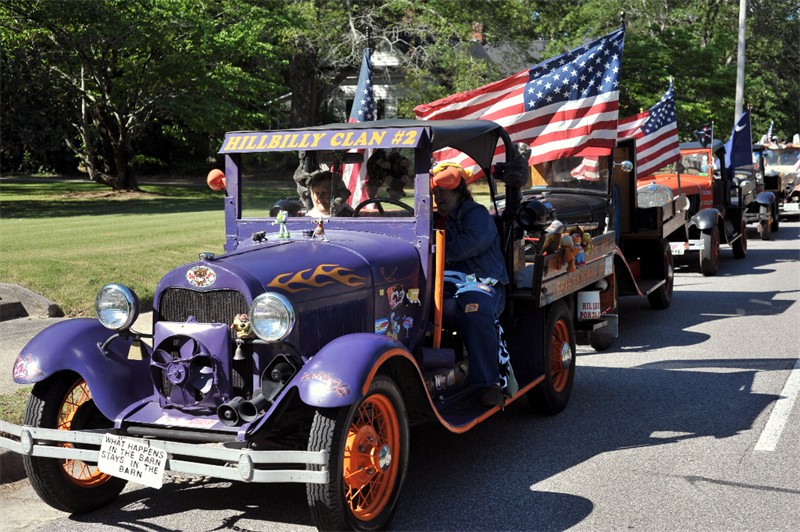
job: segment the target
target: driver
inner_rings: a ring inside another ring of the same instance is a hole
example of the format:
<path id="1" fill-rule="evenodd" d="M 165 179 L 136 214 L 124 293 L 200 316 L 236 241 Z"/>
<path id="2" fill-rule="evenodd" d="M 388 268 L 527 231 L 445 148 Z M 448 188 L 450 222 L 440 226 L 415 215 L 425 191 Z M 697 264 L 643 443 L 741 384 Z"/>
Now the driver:
<path id="1" fill-rule="evenodd" d="M 437 208 L 434 218 L 434 227 L 445 230 L 445 274 L 446 282 L 446 297 L 453 297 L 457 304 L 457 320 L 469 358 L 469 377 L 471 385 L 481 389 L 481 401 L 488 406 L 502 405 L 504 401 L 503 389 L 500 383 L 500 375 L 498 319 L 504 307 L 505 285 L 509 280 L 499 242 L 499 235 L 494 221 L 485 207 L 474 201 L 467 187 L 468 172 L 457 163 L 443 162 L 432 169 L 431 185 Z"/>
<path id="2" fill-rule="evenodd" d="M 306 217 L 321 218 L 333 216 L 347 216 L 352 215 L 352 209 L 338 196 L 332 201 L 333 192 L 340 193 L 343 186 L 339 177 L 330 171 L 323 171 L 313 175 L 308 184 L 313 208 L 306 213 Z"/>

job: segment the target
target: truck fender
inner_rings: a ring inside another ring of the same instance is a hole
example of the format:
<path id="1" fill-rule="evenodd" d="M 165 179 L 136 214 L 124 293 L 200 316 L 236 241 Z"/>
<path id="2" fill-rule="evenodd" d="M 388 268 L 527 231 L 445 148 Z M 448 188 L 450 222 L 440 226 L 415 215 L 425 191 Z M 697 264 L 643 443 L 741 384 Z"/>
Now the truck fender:
<path id="1" fill-rule="evenodd" d="M 115 333 L 95 319 L 79 318 L 56 323 L 43 330 L 27 343 L 16 359 L 13 370 L 13 381 L 22 384 L 30 384 L 42 381 L 60 371 L 71 371 L 81 376 L 87 383 L 96 405 L 105 417 L 112 420 L 133 402 L 152 395 L 153 389 L 150 377 L 148 360 L 127 360 L 132 338 L 117 338 L 108 345 L 105 353 L 99 347 Z M 147 351 L 149 360 L 149 346 L 142 344 Z"/>
<path id="2" fill-rule="evenodd" d="M 760 205 L 769 206 L 773 205 L 776 201 L 776 197 L 774 193 L 770 191 L 763 191 L 757 195 L 755 201 Z"/>
<path id="3" fill-rule="evenodd" d="M 295 379 L 301 400 L 310 406 L 329 408 L 341 407 L 355 403 L 363 397 L 378 369 L 389 360 L 398 357 L 406 359 L 416 366 L 414 359 L 405 346 L 391 337 L 368 333 L 355 333 L 340 337 L 332 341 L 317 353 L 301 370 Z"/>
<path id="4" fill-rule="evenodd" d="M 704 231 L 710 230 L 716 227 L 720 218 L 720 212 L 715 208 L 707 208 L 700 211 L 693 216 L 692 215 L 691 221 L 699 230 Z"/>

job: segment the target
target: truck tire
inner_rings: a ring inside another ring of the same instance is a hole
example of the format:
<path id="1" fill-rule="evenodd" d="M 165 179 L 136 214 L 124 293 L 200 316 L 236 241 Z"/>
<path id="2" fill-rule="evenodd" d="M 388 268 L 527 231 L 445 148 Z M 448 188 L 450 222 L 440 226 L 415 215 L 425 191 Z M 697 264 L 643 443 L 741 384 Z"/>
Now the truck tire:
<path id="1" fill-rule="evenodd" d="M 83 513 L 102 507 L 114 500 L 126 485 L 127 481 L 101 472 L 96 466 L 82 461 L 30 456 L 25 455 L 23 459 L 25 470 L 33 488 L 43 501 L 54 508 L 69 513 Z M 83 378 L 73 373 L 64 372 L 56 374 L 34 385 L 24 415 L 24 424 L 36 427 L 65 430 L 112 428 L 114 424 L 102 415 L 95 405 L 88 386 Z"/>
<path id="2" fill-rule="evenodd" d="M 562 299 L 551 305 L 547 312 L 546 324 L 544 338 L 549 339 L 541 359 L 537 361 L 537 370 L 541 370 L 544 375 L 544 381 L 527 393 L 529 403 L 535 412 L 546 415 L 553 415 L 562 411 L 568 403 L 573 384 L 576 360 L 575 335 L 572 316 L 566 304 Z"/>
<path id="3" fill-rule="evenodd" d="M 771 225 L 771 231 L 774 233 L 779 231 L 780 227 L 780 214 L 775 214 L 773 218 L 773 221 Z"/>
<path id="4" fill-rule="evenodd" d="M 719 264 L 720 247 L 718 230 L 715 226 L 710 233 L 703 233 L 702 236 L 704 244 L 704 249 L 700 251 L 700 270 L 704 276 L 712 276 L 716 275 Z"/>
<path id="5" fill-rule="evenodd" d="M 387 527 L 394 511 L 406 473 L 409 453 L 409 431 L 407 410 L 401 393 L 390 378 L 378 376 L 371 384 L 365 396 L 352 406 L 336 409 L 320 409 L 315 414 L 308 440 L 308 451 L 326 450 L 329 454 L 327 467 L 330 476 L 328 484 L 307 484 L 307 498 L 313 521 L 319 530 L 378 530 Z M 314 470 L 320 470 L 322 466 L 308 466 Z"/>
<path id="6" fill-rule="evenodd" d="M 732 246 L 733 256 L 738 259 L 746 257 L 747 251 L 747 226 L 746 221 L 742 218 L 741 225 L 741 237 L 734 242 Z"/>
<path id="7" fill-rule="evenodd" d="M 590 344 L 593 349 L 598 352 L 608 350 L 613 344 L 616 338 L 611 335 L 599 331 L 594 332 L 590 333 Z"/>
<path id="8" fill-rule="evenodd" d="M 669 307 L 672 301 L 674 284 L 674 263 L 669 242 L 665 240 L 661 240 L 659 244 L 661 257 L 659 265 L 653 265 L 653 267 L 660 266 L 659 277 L 665 281 L 659 288 L 653 291 L 648 294 L 648 300 L 651 308 L 659 310 L 665 309 Z"/>
<path id="9" fill-rule="evenodd" d="M 768 208 L 762 206 L 760 209 L 760 218 L 758 228 L 761 240 L 765 241 L 771 239 L 772 233 L 772 224 L 767 215 L 767 219 L 763 219 L 768 213 Z"/>

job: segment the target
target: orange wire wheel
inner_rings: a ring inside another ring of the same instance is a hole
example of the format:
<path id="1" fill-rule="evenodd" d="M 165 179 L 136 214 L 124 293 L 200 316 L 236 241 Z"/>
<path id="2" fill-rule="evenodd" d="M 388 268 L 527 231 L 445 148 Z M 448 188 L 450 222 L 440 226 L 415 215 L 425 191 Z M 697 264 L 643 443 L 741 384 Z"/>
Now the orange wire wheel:
<path id="1" fill-rule="evenodd" d="M 549 338 L 549 342 L 545 342 L 543 353 L 535 353 L 534 359 L 537 371 L 543 376 L 542 382 L 531 390 L 527 395 L 530 404 L 534 411 L 546 415 L 553 415 L 564 409 L 568 403 L 574 378 L 575 366 L 575 336 L 572 315 L 565 301 L 560 299 L 548 307 L 545 330 L 545 338 Z"/>
<path id="2" fill-rule="evenodd" d="M 571 364 L 573 356 L 572 348 L 570 344 L 569 328 L 566 322 L 562 318 L 555 323 L 551 337 L 550 358 L 550 372 L 553 389 L 557 392 L 563 392 L 569 379 Z"/>
<path id="3" fill-rule="evenodd" d="M 393 459 L 393 450 L 398 450 L 400 445 L 400 430 L 397 415 L 391 402 L 386 396 L 375 394 L 366 398 L 357 409 L 356 415 L 349 429 L 343 457 L 343 468 L 345 488 L 345 499 L 353 515 L 362 521 L 369 521 L 386 507 L 390 500 L 394 484 L 397 477 L 399 461 Z"/>
<path id="4" fill-rule="evenodd" d="M 79 379 L 67 392 L 62 402 L 62 406 L 58 414 L 56 429 L 63 430 L 72 430 L 73 420 L 81 408 L 95 408 L 87 403 L 92 400 L 91 393 L 84 379 Z M 93 487 L 108 481 L 111 476 L 101 472 L 96 465 L 91 465 L 81 460 L 73 460 L 69 459 L 63 461 L 63 470 L 68 480 L 81 487 Z M 73 444 L 66 443 L 63 447 L 73 447 Z"/>
<path id="5" fill-rule="evenodd" d="M 328 450 L 330 479 L 328 485 L 310 484 L 306 486 L 311 515 L 320 530 L 373 530 L 385 528 L 392 516 L 406 472 L 409 448 L 408 438 L 409 434 L 407 413 L 402 396 L 393 381 L 386 377 L 376 377 L 364 398 L 355 404 L 337 411 L 320 410 L 316 413 L 309 439 L 309 450 Z"/>
<path id="6" fill-rule="evenodd" d="M 125 480 L 102 473 L 96 466 L 80 460 L 39 457 L 25 455 L 23 459 L 27 475 L 34 489 L 44 502 L 57 509 L 71 513 L 83 513 L 103 506 L 115 499 L 126 485 Z M 24 418 L 24 424 L 37 427 L 70 431 L 112 428 L 114 424 L 102 414 L 96 406 L 86 381 L 75 373 L 61 372 L 37 383 L 31 392 Z M 62 447 L 73 448 L 76 444 L 66 443 Z"/>

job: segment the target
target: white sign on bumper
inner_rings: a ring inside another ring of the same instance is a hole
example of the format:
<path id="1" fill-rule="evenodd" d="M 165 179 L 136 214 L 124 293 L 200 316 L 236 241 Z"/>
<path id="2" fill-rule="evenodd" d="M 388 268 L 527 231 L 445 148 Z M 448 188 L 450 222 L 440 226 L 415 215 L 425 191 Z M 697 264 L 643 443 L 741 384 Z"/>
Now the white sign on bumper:
<path id="1" fill-rule="evenodd" d="M 98 462 L 98 469 L 104 473 L 155 488 L 160 488 L 163 484 L 163 479 L 167 455 L 165 450 L 151 446 L 149 441 L 136 440 L 113 435 L 105 434 L 100 450 L 100 456 Z"/>

